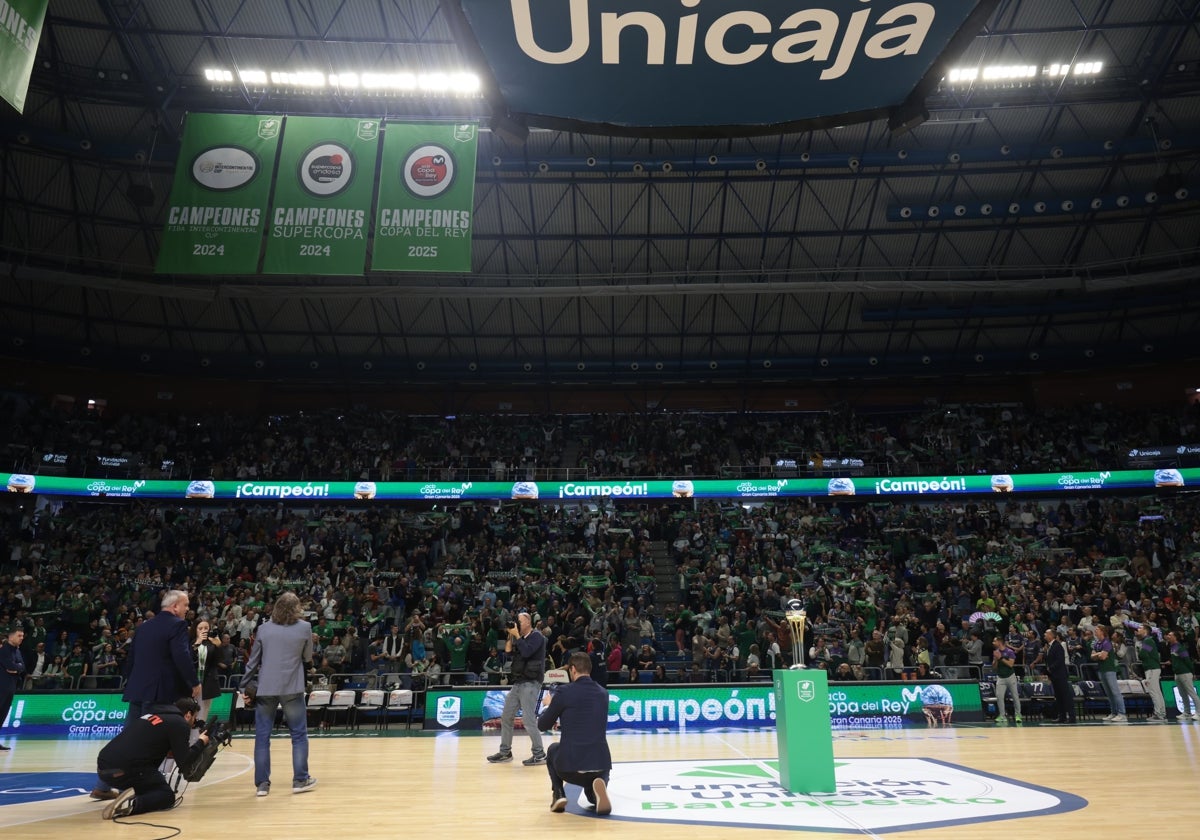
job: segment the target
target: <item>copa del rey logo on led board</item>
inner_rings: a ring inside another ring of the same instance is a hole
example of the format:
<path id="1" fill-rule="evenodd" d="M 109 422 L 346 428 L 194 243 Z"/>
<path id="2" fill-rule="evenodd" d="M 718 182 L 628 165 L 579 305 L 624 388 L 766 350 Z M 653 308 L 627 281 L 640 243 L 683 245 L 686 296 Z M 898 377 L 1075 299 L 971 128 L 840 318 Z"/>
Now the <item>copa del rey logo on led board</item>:
<path id="1" fill-rule="evenodd" d="M 835 763 L 837 790 L 826 794 L 792 794 L 779 784 L 778 761 L 749 759 L 698 762 L 682 761 L 621 763 L 613 769 L 609 788 L 614 817 L 640 821 L 700 824 L 780 830 L 804 830 L 854 834 L 885 833 L 1061 813 L 1085 807 L 1087 802 L 1078 796 L 931 759 L 909 758 L 852 758 Z M 571 803 L 571 811 L 585 812 L 581 801 Z"/>

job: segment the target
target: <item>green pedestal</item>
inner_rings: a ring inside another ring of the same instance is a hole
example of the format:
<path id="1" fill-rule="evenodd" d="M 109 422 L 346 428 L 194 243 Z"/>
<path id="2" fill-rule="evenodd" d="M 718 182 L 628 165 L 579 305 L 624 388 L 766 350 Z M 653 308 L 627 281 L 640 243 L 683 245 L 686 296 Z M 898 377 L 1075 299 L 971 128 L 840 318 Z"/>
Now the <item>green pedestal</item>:
<path id="1" fill-rule="evenodd" d="M 780 783 L 788 792 L 809 794 L 836 792 L 827 673 L 820 669 L 774 670 L 773 682 L 776 705 L 776 728 L 779 759 Z"/>

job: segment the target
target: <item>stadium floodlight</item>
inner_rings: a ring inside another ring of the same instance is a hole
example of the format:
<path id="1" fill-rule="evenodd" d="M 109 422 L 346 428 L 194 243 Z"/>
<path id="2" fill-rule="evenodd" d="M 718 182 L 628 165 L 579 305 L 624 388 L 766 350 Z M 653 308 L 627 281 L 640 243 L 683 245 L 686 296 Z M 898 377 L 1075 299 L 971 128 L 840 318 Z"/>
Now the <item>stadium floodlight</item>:
<path id="1" fill-rule="evenodd" d="M 1040 78 L 1051 80 L 1063 79 L 1069 76 L 1084 77 L 1094 77 L 1100 75 L 1104 67 L 1103 61 L 1068 62 L 1052 62 L 1043 66 L 1028 64 L 999 64 L 980 67 L 962 67 L 950 69 L 943 80 L 950 85 L 967 85 L 979 82 L 996 83 L 1028 81 Z"/>
<path id="2" fill-rule="evenodd" d="M 229 85 L 236 81 L 253 88 L 295 91 L 322 91 L 329 87 L 341 91 L 366 91 L 373 95 L 402 95 L 421 94 L 435 96 L 479 96 L 483 87 L 478 74 L 462 71 L 441 71 L 417 73 L 407 71 L 377 72 L 346 70 L 328 74 L 313 70 L 286 71 L 282 70 L 242 69 L 234 71 L 222 68 L 207 68 L 203 71 L 206 81 L 218 87 Z"/>

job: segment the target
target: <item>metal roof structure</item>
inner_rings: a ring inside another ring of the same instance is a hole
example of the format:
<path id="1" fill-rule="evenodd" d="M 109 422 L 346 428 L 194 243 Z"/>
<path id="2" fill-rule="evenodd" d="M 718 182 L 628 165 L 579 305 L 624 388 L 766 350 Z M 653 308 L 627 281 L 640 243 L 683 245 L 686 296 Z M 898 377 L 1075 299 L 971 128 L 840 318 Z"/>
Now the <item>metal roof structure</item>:
<path id="1" fill-rule="evenodd" d="M 670 140 L 533 129 L 522 141 L 493 112 L 494 99 L 255 89 L 206 81 L 206 67 L 471 69 L 438 0 L 53 0 L 23 117 L 5 105 L 0 127 L 3 180 L 0 237 L 8 278 L 0 288 L 1 356 L 138 370 L 238 377 L 409 383 L 500 378 L 537 383 L 626 379 L 700 384 L 717 371 L 746 381 L 1038 372 L 1190 358 L 1200 323 L 1200 0 L 1004 0 L 958 62 L 963 66 L 1102 62 L 1102 73 L 943 86 L 926 101 L 931 118 L 898 137 L 881 121 L 808 132 L 737 138 Z M 153 270 L 184 115 L 194 110 L 477 120 L 497 128 L 480 134 L 472 272 L 467 275 L 371 274 L 361 277 L 157 277 Z"/>

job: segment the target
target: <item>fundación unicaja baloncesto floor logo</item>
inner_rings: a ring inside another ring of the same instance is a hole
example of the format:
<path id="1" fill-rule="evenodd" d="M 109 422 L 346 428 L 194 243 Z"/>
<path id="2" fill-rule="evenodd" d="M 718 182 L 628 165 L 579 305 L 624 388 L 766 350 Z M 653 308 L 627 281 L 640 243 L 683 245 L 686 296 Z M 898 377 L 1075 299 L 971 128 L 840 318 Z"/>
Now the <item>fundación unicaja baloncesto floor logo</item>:
<path id="1" fill-rule="evenodd" d="M 854 834 L 895 832 L 1062 813 L 1086 807 L 1087 801 L 1075 795 L 932 759 L 910 758 L 853 758 L 835 762 L 837 791 L 826 794 L 792 794 L 780 785 L 777 760 L 674 761 L 622 763 L 613 768 L 609 790 L 613 805 L 612 817 L 629 820 L 784 830 L 807 830 Z M 579 803 L 571 803 L 572 812 L 587 813 Z"/>

